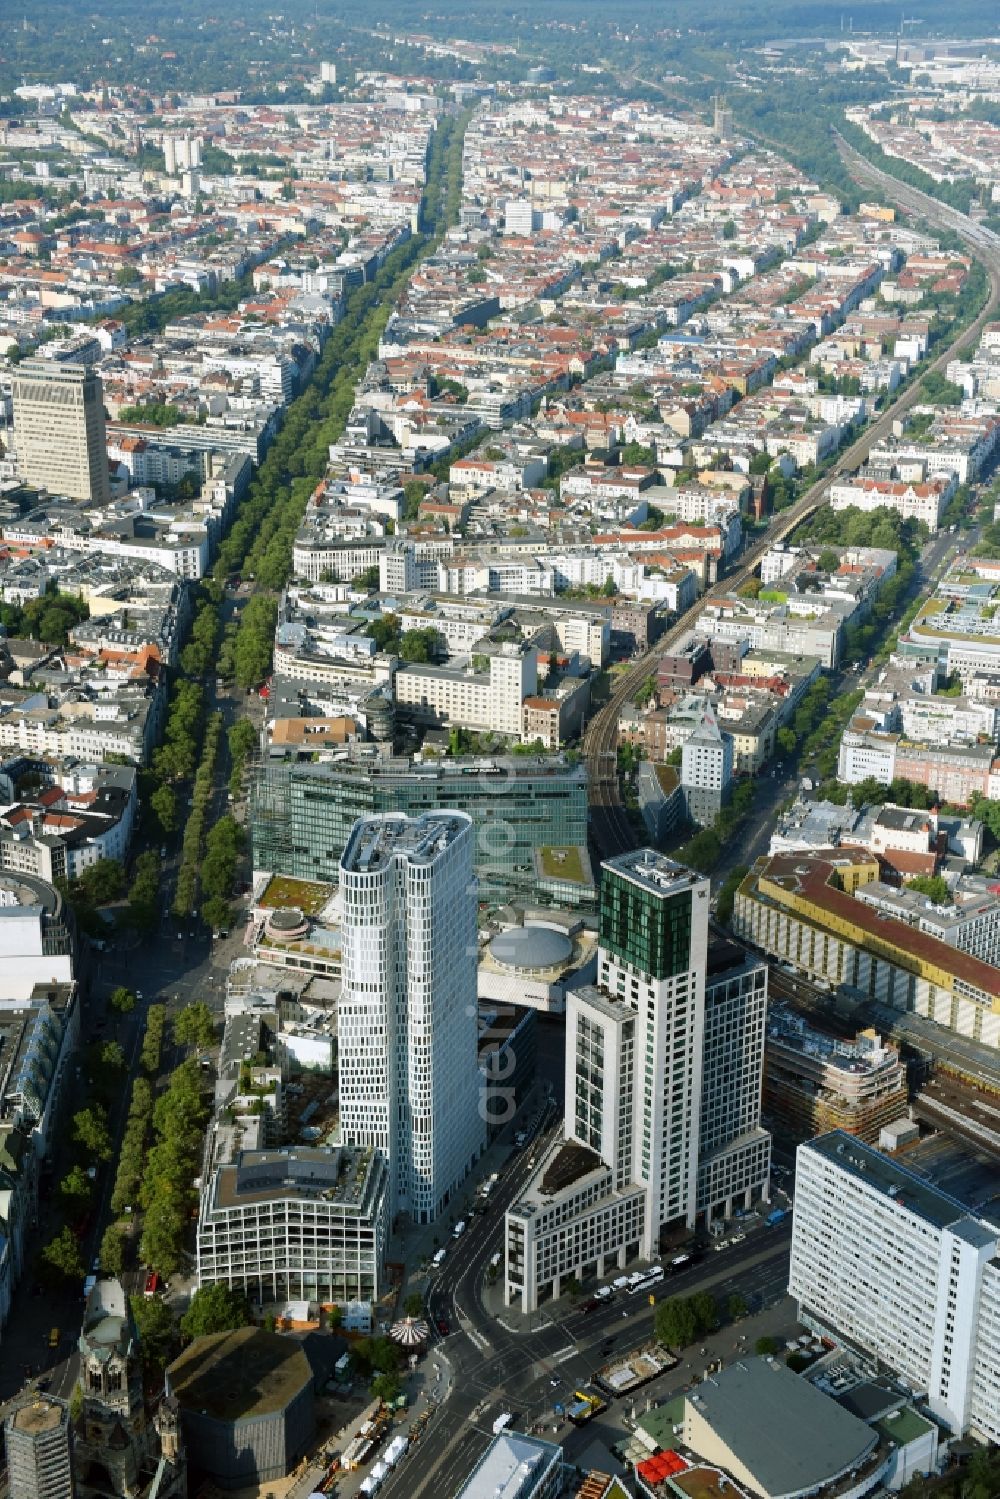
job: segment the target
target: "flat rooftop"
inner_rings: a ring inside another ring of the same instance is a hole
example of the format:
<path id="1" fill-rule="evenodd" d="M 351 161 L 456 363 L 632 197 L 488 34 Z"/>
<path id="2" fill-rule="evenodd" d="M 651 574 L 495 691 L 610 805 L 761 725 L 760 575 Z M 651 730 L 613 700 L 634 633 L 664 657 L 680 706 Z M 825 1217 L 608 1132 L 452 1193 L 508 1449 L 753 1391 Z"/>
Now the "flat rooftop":
<path id="1" fill-rule="evenodd" d="M 839 867 L 870 863 L 873 856 L 851 848 L 806 853 L 780 853 L 758 861 L 747 880 L 757 883 L 759 898 L 774 901 L 774 893 L 760 888 L 762 880 L 808 903 L 810 910 L 797 909 L 796 914 L 826 930 L 842 920 L 862 933 L 862 940 L 871 940 L 877 949 L 893 948 L 893 962 L 907 969 L 921 963 L 930 964 L 954 980 L 959 980 L 989 996 L 995 1007 L 1000 1008 L 1000 969 L 891 916 L 885 915 L 836 885 L 833 877 Z"/>
<path id="2" fill-rule="evenodd" d="M 369 1148 L 297 1145 L 273 1150 L 241 1151 L 236 1162 L 217 1167 L 211 1202 L 212 1210 L 232 1209 L 279 1200 L 320 1200 L 348 1210 L 360 1210 L 364 1204 L 375 1155 Z"/>
<path id="3" fill-rule="evenodd" d="M 817 1137 L 801 1146 L 801 1150 L 815 1152 L 874 1190 L 883 1192 L 938 1229 L 943 1229 L 969 1217 L 969 1208 L 954 1197 L 941 1191 L 899 1162 L 843 1131 L 837 1130 Z"/>
<path id="4" fill-rule="evenodd" d="M 383 870 L 394 857 L 403 855 L 410 863 L 432 864 L 471 824 L 465 813 L 437 811 L 411 818 L 403 814 L 388 814 L 360 819 L 355 825 L 342 856 L 341 869 L 350 873 L 370 873 Z"/>
<path id="5" fill-rule="evenodd" d="M 562 1449 L 555 1444 L 506 1430 L 495 1438 L 466 1482 L 454 1499 L 520 1499 L 532 1492 L 543 1474 L 555 1465 L 562 1463 Z"/>
<path id="6" fill-rule="evenodd" d="M 15 1430 L 34 1436 L 56 1429 L 68 1419 L 68 1407 L 61 1402 L 44 1397 L 39 1397 L 29 1404 L 21 1406 L 14 1414 L 12 1423 Z"/>
<path id="7" fill-rule="evenodd" d="M 573 845 L 563 846 L 547 846 L 535 850 L 536 874 L 540 877 L 592 887 L 594 882 L 589 856 L 585 847 Z"/>
<path id="8" fill-rule="evenodd" d="M 663 896 L 678 893 L 704 881 L 704 877 L 685 866 L 650 848 L 644 848 L 615 857 L 605 862 L 605 868 L 657 895 Z"/>
<path id="9" fill-rule="evenodd" d="M 258 1328 L 248 1327 L 196 1339 L 167 1370 L 167 1387 L 184 1409 L 225 1423 L 271 1414 L 282 1409 L 313 1379 L 310 1363 L 299 1342 Z"/>

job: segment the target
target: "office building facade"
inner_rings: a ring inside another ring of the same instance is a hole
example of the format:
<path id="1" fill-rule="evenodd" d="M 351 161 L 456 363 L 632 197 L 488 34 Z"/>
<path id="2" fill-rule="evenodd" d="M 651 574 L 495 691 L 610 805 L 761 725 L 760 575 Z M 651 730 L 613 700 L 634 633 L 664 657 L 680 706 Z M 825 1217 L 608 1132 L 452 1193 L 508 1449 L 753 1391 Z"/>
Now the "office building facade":
<path id="1" fill-rule="evenodd" d="M 737 1204 L 749 1209 L 754 1200 L 767 1197 L 770 1174 L 771 1136 L 761 1125 L 762 1082 L 768 987 L 766 963 L 750 959 L 740 947 L 728 942 L 711 942 L 707 952 L 701 1098 L 698 1150 L 697 1213 L 707 1221 L 732 1215 Z"/>
<path id="2" fill-rule="evenodd" d="M 566 1276 L 584 1280 L 638 1256 L 648 1259 L 659 1250 L 663 1230 L 684 1234 L 701 1214 L 707 1221 L 768 1193 L 771 1136 L 759 1125 L 767 987 L 766 968 L 731 943 L 708 944 L 708 881 L 649 849 L 608 861 L 603 867 L 596 984 L 573 990 L 567 995 L 564 1138 L 552 1145 L 506 1219 L 506 1298 L 531 1311 L 546 1292 L 556 1295 Z"/>
<path id="3" fill-rule="evenodd" d="M 535 851 L 550 848 L 585 847 L 587 840 L 587 776 L 585 767 L 554 758 L 502 757 L 416 764 L 404 758 L 319 764 L 281 762 L 269 765 L 253 789 L 251 821 L 254 869 L 327 882 L 338 881 L 340 858 L 358 818 L 397 811 L 413 816 L 439 809 L 466 812 L 473 821 L 473 863 L 484 894 L 521 894 L 525 899 L 549 901 L 536 870 Z"/>
<path id="4" fill-rule="evenodd" d="M 27 482 L 72 499 L 105 504 L 111 502 L 102 383 L 98 374 L 86 365 L 58 363 L 43 359 L 26 359 L 15 370 L 12 382 L 15 439 L 19 472 Z"/>
<path id="5" fill-rule="evenodd" d="M 1000 1229 L 885 1155 L 839 1130 L 798 1146 L 789 1292 L 798 1301 L 800 1320 L 835 1337 L 890 1368 L 916 1391 L 925 1391 L 931 1412 L 958 1433 L 968 1431 L 986 1441 L 1000 1441 Z"/>
<path id="6" fill-rule="evenodd" d="M 478 1066 L 476 896 L 472 820 L 460 812 L 439 812 L 412 819 L 398 814 L 362 819 L 355 827 L 342 857 L 340 879 L 343 902 L 343 986 L 339 1012 L 340 1109 L 343 1140 L 380 1149 L 390 1162 L 392 1213 L 406 1212 L 416 1223 L 431 1223 L 446 1206 L 485 1145 L 485 1107 Z"/>
<path id="7" fill-rule="evenodd" d="M 222 1281 L 260 1304 L 289 1299 L 318 1302 L 378 1299 L 384 1289 L 384 1269 L 389 1230 L 388 1173 L 385 1159 L 378 1151 L 298 1146 L 284 1150 L 242 1150 L 234 1162 L 217 1165 L 202 1187 L 197 1236 L 197 1270 L 199 1286 Z"/>

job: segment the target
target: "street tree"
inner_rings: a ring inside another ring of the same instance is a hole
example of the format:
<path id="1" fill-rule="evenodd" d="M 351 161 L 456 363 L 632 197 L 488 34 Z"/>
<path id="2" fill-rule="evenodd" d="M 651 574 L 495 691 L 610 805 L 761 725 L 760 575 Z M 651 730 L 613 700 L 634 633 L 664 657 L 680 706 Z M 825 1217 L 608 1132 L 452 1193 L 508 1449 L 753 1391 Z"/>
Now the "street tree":
<path id="1" fill-rule="evenodd" d="M 123 986 L 118 986 L 112 992 L 109 998 L 110 1007 L 117 1013 L 122 1015 L 130 1013 L 134 1010 L 137 1001 L 135 993 Z"/>
<path id="2" fill-rule="evenodd" d="M 71 1123 L 71 1138 L 87 1158 L 104 1162 L 110 1160 L 113 1153 L 113 1149 L 106 1111 L 99 1105 L 93 1104 L 75 1114 Z"/>
<path id="3" fill-rule="evenodd" d="M 397 1399 L 401 1392 L 401 1385 L 398 1376 L 392 1373 L 380 1373 L 371 1382 L 371 1393 L 387 1405 Z"/>
<path id="4" fill-rule="evenodd" d="M 697 1334 L 701 1336 L 715 1331 L 719 1324 L 719 1308 L 715 1299 L 708 1291 L 696 1292 L 690 1299 L 691 1308 L 696 1320 Z"/>
<path id="5" fill-rule="evenodd" d="M 108 1040 L 101 1044 L 99 1052 L 99 1063 L 102 1068 L 117 1072 L 123 1070 L 126 1064 L 126 1059 L 124 1050 L 120 1043 L 114 1040 Z"/>
<path id="6" fill-rule="evenodd" d="M 120 1224 L 112 1223 L 105 1230 L 100 1243 L 99 1257 L 102 1270 L 111 1275 L 120 1276 L 124 1270 L 126 1237 L 124 1230 Z"/>
<path id="7" fill-rule="evenodd" d="M 177 1344 L 177 1331 L 172 1311 L 167 1303 L 158 1297 L 147 1298 L 140 1295 L 132 1295 L 130 1299 L 130 1306 L 139 1335 L 144 1365 L 147 1370 L 162 1371 L 170 1361 Z"/>
<path id="8" fill-rule="evenodd" d="M 68 1226 L 64 1226 L 57 1235 L 43 1247 L 40 1257 L 40 1267 L 42 1275 L 50 1282 L 81 1280 L 84 1274 L 84 1265 L 78 1241 Z"/>
<path id="9" fill-rule="evenodd" d="M 201 905 L 201 916 L 206 925 L 215 932 L 228 928 L 232 915 L 231 907 L 225 899 L 217 895 L 212 895 Z"/>
<path id="10" fill-rule="evenodd" d="M 211 1048 L 215 1040 L 215 1028 L 210 1008 L 202 1001 L 193 1001 L 184 1006 L 173 1021 L 173 1031 L 175 1043 L 180 1046 L 191 1046 L 201 1049 Z"/>
<path id="11" fill-rule="evenodd" d="M 180 1325 L 183 1335 L 189 1339 L 235 1329 L 248 1325 L 251 1320 L 250 1306 L 245 1297 L 221 1281 L 202 1287 L 194 1293 L 188 1309 L 182 1318 Z"/>
<path id="12" fill-rule="evenodd" d="M 176 793 L 169 784 L 163 783 L 152 793 L 149 799 L 149 805 L 159 824 L 163 834 L 168 835 L 175 831 L 178 825 L 178 817 Z"/>
<path id="13" fill-rule="evenodd" d="M 666 1346 L 677 1349 L 682 1349 L 694 1341 L 698 1334 L 697 1320 L 688 1298 L 674 1297 L 663 1302 L 657 1307 L 655 1315 L 655 1326 L 657 1338 Z"/>
<path id="14" fill-rule="evenodd" d="M 84 1168 L 80 1165 L 75 1165 L 63 1178 L 59 1184 L 58 1191 L 61 1200 L 70 1212 L 78 1212 L 91 1198 L 93 1185 Z"/>

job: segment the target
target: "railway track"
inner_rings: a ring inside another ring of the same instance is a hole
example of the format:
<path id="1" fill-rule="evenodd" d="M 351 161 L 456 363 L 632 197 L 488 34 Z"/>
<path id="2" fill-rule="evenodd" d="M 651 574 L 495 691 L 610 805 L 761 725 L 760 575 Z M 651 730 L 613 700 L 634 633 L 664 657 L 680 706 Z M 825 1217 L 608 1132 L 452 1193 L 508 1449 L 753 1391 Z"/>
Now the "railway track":
<path id="1" fill-rule="evenodd" d="M 636 847 L 635 835 L 622 799 L 617 766 L 617 745 L 619 713 L 673 645 L 695 626 L 707 607 L 739 589 L 752 575 L 765 551 L 786 537 L 823 504 L 831 483 L 861 465 L 874 445 L 890 433 L 892 423 L 921 397 L 920 380 L 915 381 L 857 438 L 839 456 L 829 472 L 785 510 L 774 516 L 766 533 L 741 556 L 739 570 L 714 585 L 670 626 L 660 639 L 619 678 L 608 702 L 593 716 L 584 736 L 584 754 L 588 770 L 592 840 L 601 858 L 616 856 Z M 942 372 L 954 355 L 978 340 L 982 327 L 1000 305 L 1000 237 L 969 220 L 966 216 L 877 169 L 838 136 L 838 145 L 855 176 L 877 185 L 889 197 L 910 212 L 919 213 L 931 223 L 958 232 L 990 276 L 990 293 L 980 314 L 919 372 Z"/>

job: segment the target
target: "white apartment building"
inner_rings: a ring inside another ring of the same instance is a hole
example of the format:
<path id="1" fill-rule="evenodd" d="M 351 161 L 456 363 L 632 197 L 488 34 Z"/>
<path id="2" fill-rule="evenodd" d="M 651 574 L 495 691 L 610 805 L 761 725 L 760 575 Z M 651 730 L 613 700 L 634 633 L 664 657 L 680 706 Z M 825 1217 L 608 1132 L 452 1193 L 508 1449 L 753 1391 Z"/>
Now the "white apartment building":
<path id="1" fill-rule="evenodd" d="M 396 672 L 394 680 L 395 701 L 401 709 L 418 723 L 434 726 L 456 725 L 476 731 L 490 731 L 521 738 L 523 727 L 522 701 L 537 692 L 537 652 L 531 644 L 506 642 L 498 647 L 490 646 L 488 671 L 457 667 L 426 664 L 401 666 Z"/>
<path id="2" fill-rule="evenodd" d="M 311 582 L 318 582 L 331 577 L 348 583 L 373 566 L 381 567 L 386 542 L 379 536 L 354 541 L 333 536 L 325 542 L 307 538 L 297 538 L 293 546 L 293 571 L 295 576 Z"/>
<path id="3" fill-rule="evenodd" d="M 905 737 L 936 746 L 950 747 L 961 741 L 976 743 L 982 739 L 997 739 L 998 709 L 996 704 L 976 702 L 967 697 L 951 698 L 928 694 L 913 694 L 901 698 L 898 705 L 899 721 Z"/>
<path id="4" fill-rule="evenodd" d="M 14 429 L 19 474 L 29 482 L 71 499 L 109 504 L 110 492 L 102 382 L 96 371 L 84 364 L 62 363 L 37 358 L 23 360 L 15 369 L 12 382 Z"/>
<path id="5" fill-rule="evenodd" d="M 701 825 L 710 825 L 719 814 L 728 795 L 733 776 L 734 748 L 732 735 L 721 731 L 711 705 L 705 704 L 699 722 L 682 744 L 681 780 L 688 816 Z"/>
<path id="6" fill-rule="evenodd" d="M 839 1130 L 800 1145 L 797 1152 L 796 1195 L 788 1291 L 799 1302 L 799 1318 L 808 1326 L 820 1328 L 890 1367 L 917 1392 L 925 1392 L 931 1411 L 959 1434 L 968 1431 L 985 1442 L 1000 1441 L 1000 1261 L 1000 1227 L 970 1214 L 961 1204 L 893 1160 Z"/>
<path id="7" fill-rule="evenodd" d="M 736 1202 L 767 1196 L 771 1136 L 759 1126 L 767 988 L 765 964 L 750 961 L 732 943 L 708 946 L 707 881 L 651 850 L 644 850 L 604 864 L 597 987 L 586 985 L 567 994 L 564 1139 L 552 1145 L 523 1193 L 507 1212 L 505 1296 L 530 1311 L 568 1276 L 584 1279 L 657 1251 L 662 1226 L 732 1213 Z"/>
<path id="8" fill-rule="evenodd" d="M 883 507 L 894 510 L 904 519 L 913 519 L 925 522 L 931 532 L 937 530 L 943 512 L 956 487 L 954 477 L 950 476 L 925 483 L 883 480 L 858 476 L 833 483 L 828 491 L 832 510 L 837 511 L 852 507 L 868 512 Z"/>
<path id="9" fill-rule="evenodd" d="M 381 591 L 395 594 L 408 593 L 417 590 L 436 590 L 439 586 L 439 561 L 451 557 L 454 543 L 418 543 L 390 539 L 380 549 L 376 560 L 379 566 Z"/>
<path id="10" fill-rule="evenodd" d="M 480 1097 L 478 1062 L 476 888 L 473 866 L 473 822 L 464 812 L 433 812 L 414 819 L 398 813 L 358 820 L 341 858 L 343 986 L 339 1015 L 341 1131 L 346 1142 L 377 1147 L 389 1158 L 392 1215 L 405 1211 L 414 1222 L 429 1223 L 445 1208 L 485 1145 L 485 1100 Z"/>
<path id="11" fill-rule="evenodd" d="M 206 1180 L 200 1200 L 196 1250 L 198 1286 L 223 1282 L 259 1304 L 288 1299 L 318 1302 L 377 1299 L 385 1289 L 384 1266 L 390 1225 L 388 1167 L 378 1150 L 295 1146 L 281 1149 L 240 1151 L 234 1162 L 217 1165 Z"/>
<path id="12" fill-rule="evenodd" d="M 848 727 L 843 733 L 839 747 L 837 779 L 853 786 L 871 777 L 889 787 L 894 777 L 896 750 L 900 735 L 852 727 Z"/>
<path id="13" fill-rule="evenodd" d="M 170 177 L 201 166 L 202 137 L 187 134 L 173 135 L 165 133 L 162 140 L 165 162 L 165 171 Z"/>

